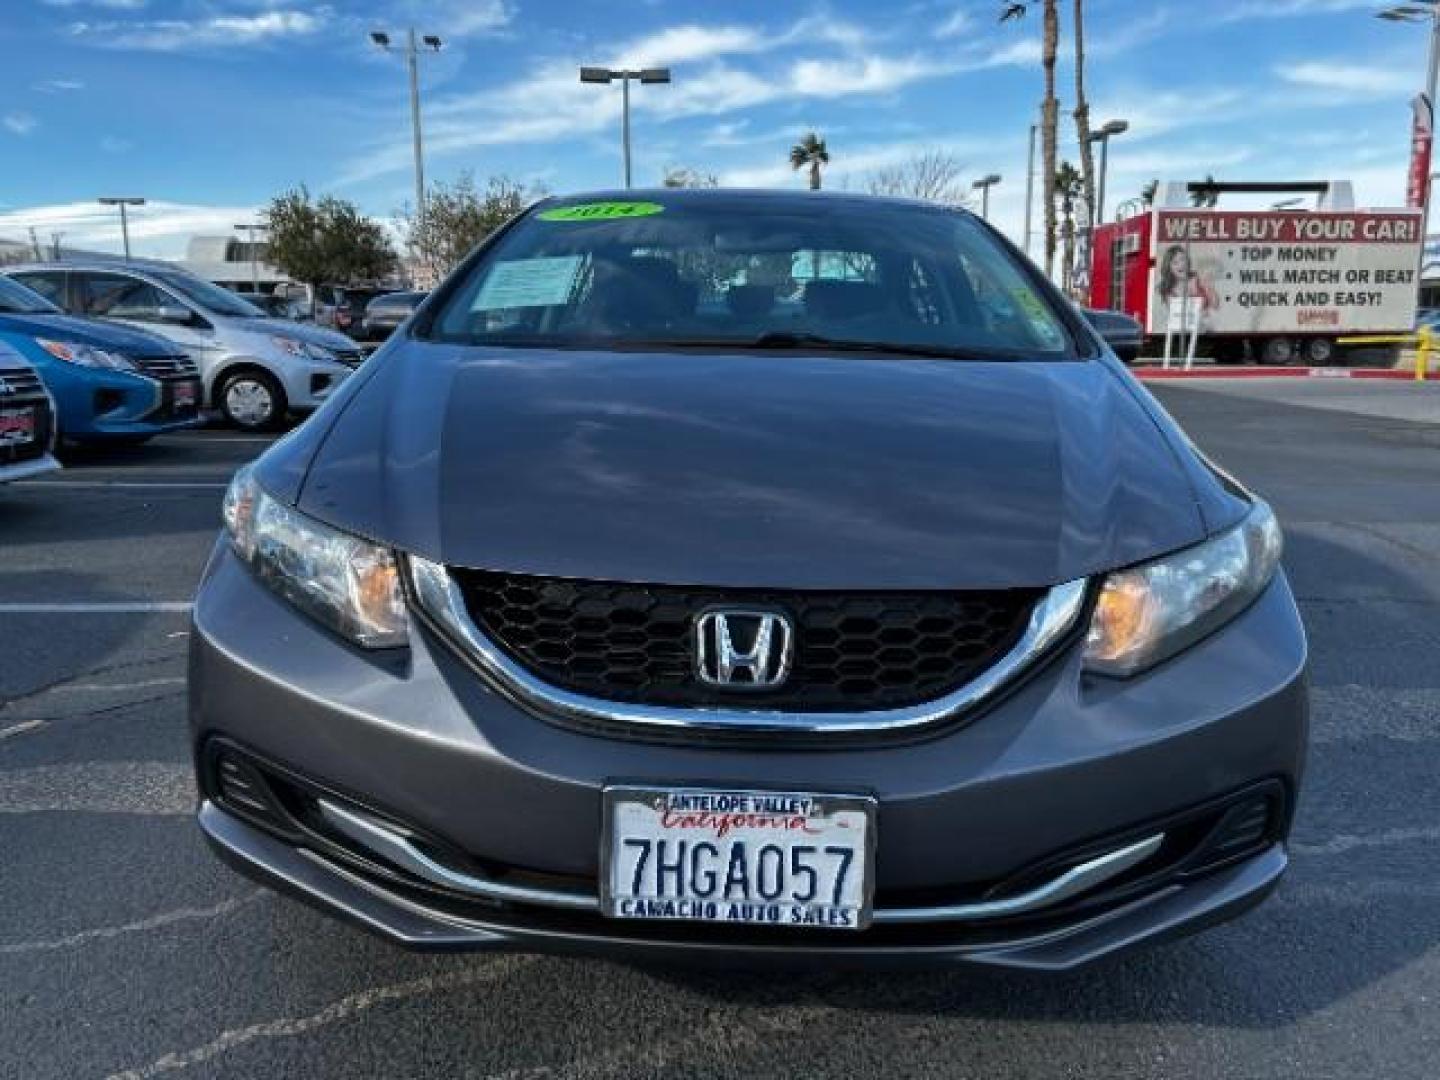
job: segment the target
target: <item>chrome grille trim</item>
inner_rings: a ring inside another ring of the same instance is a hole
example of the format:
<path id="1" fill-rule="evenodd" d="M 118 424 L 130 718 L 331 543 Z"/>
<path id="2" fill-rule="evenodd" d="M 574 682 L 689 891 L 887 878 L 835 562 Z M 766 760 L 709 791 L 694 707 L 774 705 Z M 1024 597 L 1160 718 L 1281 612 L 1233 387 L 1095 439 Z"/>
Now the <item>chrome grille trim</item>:
<path id="1" fill-rule="evenodd" d="M 1040 659 L 1075 626 L 1086 599 L 1087 579 L 1079 579 L 1051 587 L 1035 605 L 1024 633 L 1012 649 L 974 679 L 943 696 L 923 704 L 883 710 L 842 712 L 806 712 L 759 708 L 704 706 L 658 706 L 608 700 L 563 690 L 535 677 L 492 642 L 471 619 L 460 587 L 444 566 L 411 555 L 406 560 L 411 592 L 421 610 L 442 627 L 491 685 L 522 706 L 583 725 L 605 725 L 684 733 L 872 734 L 915 730 L 938 724 L 984 702 Z"/>
<path id="2" fill-rule="evenodd" d="M 599 895 L 511 885 L 451 869 L 424 854 L 405 835 L 372 818 L 320 798 L 316 803 L 322 819 L 341 836 L 390 864 L 428 883 L 488 900 L 596 912 L 600 911 Z M 1159 833 L 1103 854 L 1071 868 L 1029 890 L 1010 897 L 961 904 L 899 908 L 875 908 L 872 917 L 876 924 L 909 924 L 935 922 L 979 921 L 1031 914 L 1073 898 L 1139 865 L 1161 848 L 1166 835 Z"/>

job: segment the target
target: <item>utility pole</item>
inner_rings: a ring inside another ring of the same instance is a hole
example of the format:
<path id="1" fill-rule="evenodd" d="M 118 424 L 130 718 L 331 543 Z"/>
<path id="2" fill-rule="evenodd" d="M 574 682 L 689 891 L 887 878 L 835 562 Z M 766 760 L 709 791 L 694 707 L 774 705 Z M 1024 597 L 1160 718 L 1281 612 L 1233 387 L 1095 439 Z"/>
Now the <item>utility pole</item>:
<path id="1" fill-rule="evenodd" d="M 129 240 L 127 208 L 131 206 L 143 206 L 146 202 L 145 198 L 133 197 L 99 197 L 98 202 L 102 205 L 119 207 L 122 231 L 124 257 L 127 262 L 131 259 L 130 238 Z"/>

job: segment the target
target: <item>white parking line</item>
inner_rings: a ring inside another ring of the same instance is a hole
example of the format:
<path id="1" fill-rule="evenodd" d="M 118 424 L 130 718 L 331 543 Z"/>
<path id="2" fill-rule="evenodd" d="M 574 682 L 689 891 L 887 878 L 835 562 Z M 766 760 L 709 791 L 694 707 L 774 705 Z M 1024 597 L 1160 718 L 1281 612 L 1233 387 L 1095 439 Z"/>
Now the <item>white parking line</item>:
<path id="1" fill-rule="evenodd" d="M 208 907 L 185 907 L 166 912 L 133 922 L 81 931 L 64 937 L 0 944 L 0 955 L 6 955 L 57 950 L 134 933 L 163 928 L 188 921 L 207 920 L 225 915 L 268 895 L 264 890 L 256 890 Z"/>
<path id="2" fill-rule="evenodd" d="M 34 603 L 18 602 L 0 602 L 0 614 L 140 614 L 163 613 L 188 613 L 193 605 L 187 601 L 163 601 L 155 602 L 133 601 L 115 602 Z"/>
<path id="3" fill-rule="evenodd" d="M 502 956 L 490 960 L 482 967 L 426 976 L 411 981 L 367 989 L 342 998 L 310 1015 L 278 1019 L 223 1031 L 211 1041 L 191 1049 L 171 1052 L 146 1065 L 113 1073 L 106 1080 L 142 1080 L 203 1064 L 253 1041 L 298 1036 L 336 1023 L 377 1006 L 443 991 L 482 984 L 504 978 L 533 962 L 534 958 L 523 956 Z"/>

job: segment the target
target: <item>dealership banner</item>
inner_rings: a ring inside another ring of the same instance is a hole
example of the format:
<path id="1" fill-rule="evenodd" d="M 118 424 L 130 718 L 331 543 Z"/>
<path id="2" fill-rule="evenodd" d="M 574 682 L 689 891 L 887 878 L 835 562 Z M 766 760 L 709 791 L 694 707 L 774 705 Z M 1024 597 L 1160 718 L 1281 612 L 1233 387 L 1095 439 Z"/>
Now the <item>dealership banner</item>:
<path id="1" fill-rule="evenodd" d="M 1350 333 L 1407 330 L 1413 325 L 1422 234 L 1421 214 L 1407 211 L 1347 212 L 1223 212 L 1204 210 L 1162 210 L 1156 212 L 1148 332 L 1155 334 L 1198 327 L 1202 334 Z"/>

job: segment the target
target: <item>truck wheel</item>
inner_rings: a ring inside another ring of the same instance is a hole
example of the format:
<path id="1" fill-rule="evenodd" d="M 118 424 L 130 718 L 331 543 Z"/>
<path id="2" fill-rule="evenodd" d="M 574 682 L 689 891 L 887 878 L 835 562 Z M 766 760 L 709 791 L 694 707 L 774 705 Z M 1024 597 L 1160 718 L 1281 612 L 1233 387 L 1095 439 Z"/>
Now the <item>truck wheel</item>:
<path id="1" fill-rule="evenodd" d="M 1244 343 L 1243 339 L 1219 339 L 1213 347 L 1213 353 L 1216 363 L 1222 365 L 1236 365 L 1243 362 L 1245 353 Z"/>
<path id="2" fill-rule="evenodd" d="M 265 372 L 253 369 L 244 369 L 224 377 L 216 395 L 221 411 L 231 425 L 247 431 L 267 431 L 276 429 L 284 419 L 288 407 L 284 392 L 276 380 Z"/>
<path id="3" fill-rule="evenodd" d="M 1260 355 L 1260 363 L 1269 366 L 1284 366 L 1290 364 L 1296 353 L 1294 342 L 1289 337 L 1271 337 L 1264 341 Z"/>
<path id="4" fill-rule="evenodd" d="M 1304 345 L 1304 356 L 1308 363 L 1315 366 L 1329 366 L 1337 361 L 1338 351 L 1336 344 L 1332 339 L 1320 338 L 1311 338 Z"/>

